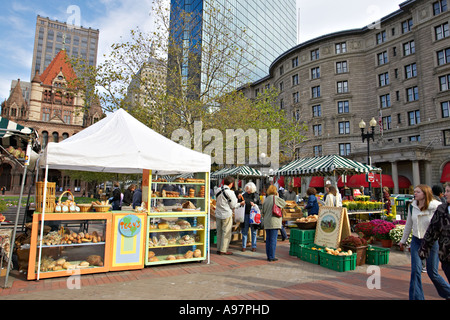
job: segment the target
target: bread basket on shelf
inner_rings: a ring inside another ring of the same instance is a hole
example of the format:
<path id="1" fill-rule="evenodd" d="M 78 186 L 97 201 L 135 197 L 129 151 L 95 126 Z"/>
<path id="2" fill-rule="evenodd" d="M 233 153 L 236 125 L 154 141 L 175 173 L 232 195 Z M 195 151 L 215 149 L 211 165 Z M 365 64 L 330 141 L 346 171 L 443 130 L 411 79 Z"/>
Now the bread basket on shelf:
<path id="1" fill-rule="evenodd" d="M 63 192 L 60 196 L 55 208 L 55 212 L 58 213 L 72 213 L 79 212 L 80 208 L 76 205 L 74 196 L 69 190 Z M 73 197 L 71 198 L 73 199 L 62 202 L 62 199 L 65 194 L 69 194 Z"/>
<path id="2" fill-rule="evenodd" d="M 92 207 L 95 211 L 96 212 L 107 212 L 111 209 L 111 205 L 106 202 L 107 201 L 101 201 L 103 202 L 95 201 L 97 202 L 92 202 Z"/>
<path id="3" fill-rule="evenodd" d="M 91 204 L 78 204 L 76 205 L 80 208 L 80 212 L 92 212 L 92 209 L 93 205 Z"/>

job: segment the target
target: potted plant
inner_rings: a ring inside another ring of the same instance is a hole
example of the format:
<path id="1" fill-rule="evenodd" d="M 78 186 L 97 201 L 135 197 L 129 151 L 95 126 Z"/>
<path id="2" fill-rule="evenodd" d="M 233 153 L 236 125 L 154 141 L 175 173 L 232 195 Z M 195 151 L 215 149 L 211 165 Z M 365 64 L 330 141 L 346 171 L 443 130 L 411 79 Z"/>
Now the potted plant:
<path id="1" fill-rule="evenodd" d="M 358 236 L 349 236 L 347 237 L 341 241 L 341 245 L 342 249 L 347 250 L 352 250 L 352 251 L 357 253 L 357 259 L 356 261 L 358 266 L 364 265 L 366 260 L 367 242 L 365 239 Z"/>
<path id="2" fill-rule="evenodd" d="M 377 239 L 381 241 L 383 247 L 388 248 L 392 247 L 392 240 L 390 235 L 390 231 L 395 228 L 395 225 L 391 222 L 390 222 L 383 220 L 377 219 L 370 222 L 374 225 L 373 232 L 373 233 L 376 238 Z"/>
<path id="3" fill-rule="evenodd" d="M 389 233 L 393 243 L 397 245 L 401 240 L 403 236 L 404 232 L 405 226 L 404 224 L 396 224 L 394 229 L 392 229 Z M 405 244 L 405 245 L 409 245 L 411 243 L 412 237 L 412 233 L 410 233 L 410 234 Z"/>
<path id="4" fill-rule="evenodd" d="M 355 232 L 363 238 L 368 242 L 371 243 L 372 241 L 373 231 L 374 225 L 369 222 L 361 222 L 357 224 L 356 224 L 354 228 Z"/>

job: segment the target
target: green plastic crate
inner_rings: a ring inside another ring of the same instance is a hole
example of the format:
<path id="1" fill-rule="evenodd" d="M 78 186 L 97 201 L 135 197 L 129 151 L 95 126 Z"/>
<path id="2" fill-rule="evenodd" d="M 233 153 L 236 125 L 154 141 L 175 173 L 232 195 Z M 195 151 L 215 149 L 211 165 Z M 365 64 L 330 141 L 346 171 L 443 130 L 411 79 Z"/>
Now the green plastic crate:
<path id="1" fill-rule="evenodd" d="M 387 248 L 382 248 L 373 246 L 369 246 L 369 248 L 367 248 L 366 255 L 366 264 L 373 265 L 379 265 L 388 264 L 389 260 L 389 256 L 390 250 Z"/>
<path id="2" fill-rule="evenodd" d="M 210 243 L 213 244 L 217 244 L 217 230 L 213 229 L 211 229 L 210 232 Z"/>
<path id="3" fill-rule="evenodd" d="M 297 241 L 294 240 L 290 241 L 290 248 L 289 255 L 294 256 L 298 256 L 300 254 L 301 248 L 301 244 Z"/>
<path id="4" fill-rule="evenodd" d="M 323 267 L 339 272 L 343 272 L 353 270 L 355 270 L 356 266 L 356 259 L 357 255 L 355 252 L 351 255 L 345 256 L 334 255 L 321 251 L 319 254 L 319 264 Z"/>
<path id="5" fill-rule="evenodd" d="M 289 238 L 291 242 L 296 241 L 297 243 L 304 244 L 312 244 L 314 243 L 315 235 L 315 230 L 307 230 L 295 229 L 291 229 L 290 232 L 290 238 Z"/>
<path id="6" fill-rule="evenodd" d="M 301 250 L 300 257 L 299 257 L 301 260 L 315 264 L 319 264 L 319 252 L 325 247 L 318 246 L 314 244 L 310 244 L 306 245 L 302 245 Z M 312 249 L 315 248 L 316 250 Z"/>

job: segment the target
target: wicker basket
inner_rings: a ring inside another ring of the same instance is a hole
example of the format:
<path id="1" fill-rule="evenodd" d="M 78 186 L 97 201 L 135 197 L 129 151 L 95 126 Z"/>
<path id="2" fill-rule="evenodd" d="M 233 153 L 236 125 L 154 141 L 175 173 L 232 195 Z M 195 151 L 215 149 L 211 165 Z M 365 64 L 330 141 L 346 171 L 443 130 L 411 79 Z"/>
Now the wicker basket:
<path id="1" fill-rule="evenodd" d="M 46 206 L 46 212 L 50 213 L 54 212 L 56 204 L 56 194 L 55 196 L 56 190 L 56 183 L 51 182 L 47 182 Z M 44 198 L 44 188 L 45 182 L 36 182 L 36 193 L 35 191 L 36 199 L 36 212 L 42 212 L 43 208 Z"/>
<path id="2" fill-rule="evenodd" d="M 306 230 L 316 229 L 317 222 L 313 221 L 315 222 L 296 222 L 297 225 L 299 229 Z"/>
<path id="3" fill-rule="evenodd" d="M 111 208 L 111 206 L 109 205 L 94 205 L 92 206 L 95 210 L 95 212 L 108 212 Z"/>
<path id="4" fill-rule="evenodd" d="M 73 194 L 69 191 L 64 191 L 60 196 L 58 202 L 60 205 L 62 202 L 62 197 L 67 193 L 71 195 L 72 196 L 72 200 L 71 201 L 75 202 L 75 199 Z M 61 210 L 61 214 L 62 213 L 77 212 L 75 211 L 70 211 L 70 207 L 68 211 L 69 212 L 63 212 L 63 210 Z"/>
<path id="5" fill-rule="evenodd" d="M 78 204 L 76 205 L 80 208 L 80 212 L 91 212 L 92 210 L 92 206 L 93 208 L 92 204 Z"/>

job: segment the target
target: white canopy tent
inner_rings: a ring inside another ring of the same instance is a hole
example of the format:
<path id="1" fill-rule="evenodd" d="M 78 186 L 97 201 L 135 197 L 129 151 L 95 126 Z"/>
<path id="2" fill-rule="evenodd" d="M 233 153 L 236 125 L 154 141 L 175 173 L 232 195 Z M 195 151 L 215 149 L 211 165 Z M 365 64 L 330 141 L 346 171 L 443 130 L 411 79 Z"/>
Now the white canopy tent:
<path id="1" fill-rule="evenodd" d="M 44 199 L 46 198 L 48 174 L 48 169 L 89 171 L 94 172 L 103 172 L 137 174 L 142 173 L 144 169 L 151 170 L 153 175 L 184 174 L 182 173 L 210 172 L 211 164 L 211 157 L 185 147 L 155 132 L 130 115 L 123 108 L 119 110 L 73 136 L 59 143 L 48 143 L 40 166 L 45 167 Z M 45 200 L 43 206 L 40 240 L 42 241 L 45 215 Z M 39 251 L 39 264 L 40 266 L 41 251 Z M 39 281 L 39 267 L 37 277 Z"/>
<path id="2" fill-rule="evenodd" d="M 155 132 L 130 115 L 123 108 L 119 110 L 73 136 L 59 143 L 50 142 L 46 148 L 42 165 L 47 165 L 49 169 L 121 173 L 142 173 L 142 169 L 150 169 L 155 174 L 162 175 L 201 172 L 210 172 L 211 164 L 211 157 L 185 147 Z"/>

